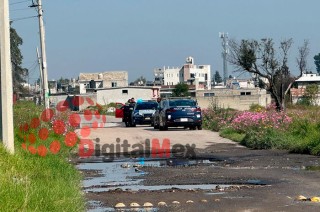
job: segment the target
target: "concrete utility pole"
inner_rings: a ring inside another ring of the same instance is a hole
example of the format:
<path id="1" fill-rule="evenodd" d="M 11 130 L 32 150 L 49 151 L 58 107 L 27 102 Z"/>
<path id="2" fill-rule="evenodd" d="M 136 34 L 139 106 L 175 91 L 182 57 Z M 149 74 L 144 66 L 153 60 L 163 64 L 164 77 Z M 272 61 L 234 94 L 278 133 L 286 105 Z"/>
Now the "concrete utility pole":
<path id="1" fill-rule="evenodd" d="M 42 1 L 43 0 L 38 0 L 38 5 L 33 5 L 36 6 L 37 6 L 38 10 L 39 21 L 40 37 L 40 41 L 41 53 L 42 63 L 41 68 L 42 66 L 43 82 L 43 86 L 44 104 L 46 109 L 50 108 L 49 107 L 49 94 L 48 83 L 47 64 L 46 54 L 45 39 L 45 31 L 43 21 Z"/>
<path id="2" fill-rule="evenodd" d="M 222 54 L 223 60 L 223 66 L 224 80 L 223 78 L 224 82 L 224 85 L 226 85 L 226 82 L 228 77 L 227 60 L 227 55 L 229 54 L 228 43 L 228 33 L 227 33 L 221 32 L 223 33 L 219 33 L 219 37 L 222 38 L 222 42 L 223 50 Z"/>
<path id="3" fill-rule="evenodd" d="M 0 44 L 1 52 L 0 50 L 1 60 L 1 131 L 1 138 L 6 148 L 10 153 L 14 154 L 14 139 L 13 116 L 13 97 L 12 74 L 11 54 L 10 47 L 10 34 L 9 13 L 9 9 L 8 0 L 0 0 Z"/>
<path id="4" fill-rule="evenodd" d="M 41 57 L 40 57 L 38 48 L 36 49 L 38 61 L 39 66 L 40 80 L 39 84 L 40 92 L 40 101 L 39 99 L 40 106 L 43 98 L 44 89 L 43 84 L 43 70 L 41 61 Z"/>

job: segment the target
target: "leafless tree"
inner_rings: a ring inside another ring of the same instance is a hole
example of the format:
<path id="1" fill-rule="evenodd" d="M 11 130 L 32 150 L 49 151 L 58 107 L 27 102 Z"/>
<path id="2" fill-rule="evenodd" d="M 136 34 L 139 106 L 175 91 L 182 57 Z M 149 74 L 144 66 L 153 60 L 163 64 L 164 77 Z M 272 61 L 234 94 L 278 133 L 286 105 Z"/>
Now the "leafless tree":
<path id="1" fill-rule="evenodd" d="M 300 76 L 302 76 L 302 74 L 307 72 L 307 58 L 310 52 L 309 43 L 309 41 L 308 40 L 304 40 L 304 44 L 300 47 L 298 49 L 298 57 L 296 59 L 297 64 L 300 72 Z"/>

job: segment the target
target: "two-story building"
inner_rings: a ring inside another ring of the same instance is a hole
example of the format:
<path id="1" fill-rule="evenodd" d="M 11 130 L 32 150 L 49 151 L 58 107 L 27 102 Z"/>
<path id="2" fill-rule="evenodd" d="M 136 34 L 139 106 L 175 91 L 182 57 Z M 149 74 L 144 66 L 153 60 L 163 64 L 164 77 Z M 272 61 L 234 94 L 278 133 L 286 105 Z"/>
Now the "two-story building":
<path id="1" fill-rule="evenodd" d="M 80 94 L 86 93 L 86 89 L 89 88 L 93 89 L 98 88 L 108 88 L 123 87 L 128 86 L 128 72 L 126 71 L 109 71 L 111 72 L 95 73 L 80 73 L 79 77 L 79 81 L 78 81 L 80 89 Z"/>
<path id="2" fill-rule="evenodd" d="M 194 85 L 196 88 L 196 90 L 211 90 L 211 69 L 210 65 L 195 65 L 193 57 L 188 57 L 185 64 L 181 67 L 165 67 L 161 69 L 154 69 L 155 84 L 159 85 L 168 86 L 174 86 L 180 83 L 185 83 L 189 85 Z"/>

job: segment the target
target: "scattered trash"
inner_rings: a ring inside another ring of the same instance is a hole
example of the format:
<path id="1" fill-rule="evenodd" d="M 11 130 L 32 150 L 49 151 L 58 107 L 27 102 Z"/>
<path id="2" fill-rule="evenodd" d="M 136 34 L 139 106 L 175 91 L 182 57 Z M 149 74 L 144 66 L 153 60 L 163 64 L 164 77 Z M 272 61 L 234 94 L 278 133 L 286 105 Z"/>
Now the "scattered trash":
<path id="1" fill-rule="evenodd" d="M 123 163 L 122 165 L 121 163 L 121 168 L 130 168 L 130 165 L 127 163 Z"/>
<path id="2" fill-rule="evenodd" d="M 133 167 L 136 168 L 141 168 L 143 166 L 140 164 L 134 164 Z"/>
<path id="3" fill-rule="evenodd" d="M 307 201 L 307 198 L 305 196 L 301 195 L 299 195 L 296 199 L 296 200 L 303 201 Z"/>
<path id="4" fill-rule="evenodd" d="M 195 202 L 191 200 L 187 200 L 189 201 L 186 201 L 186 203 L 193 203 Z"/>
<path id="5" fill-rule="evenodd" d="M 313 202 L 320 202 L 320 197 L 312 197 L 310 200 Z"/>
<path id="6" fill-rule="evenodd" d="M 173 201 L 172 204 L 180 204 L 180 202 L 178 201 Z"/>
<path id="7" fill-rule="evenodd" d="M 205 199 L 202 199 L 201 201 L 202 203 L 206 203 L 209 202 Z"/>
<path id="8" fill-rule="evenodd" d="M 214 188 L 219 191 L 224 191 L 224 187 L 223 189 L 220 185 L 218 185 Z"/>
<path id="9" fill-rule="evenodd" d="M 302 195 L 299 195 L 296 199 L 296 200 L 301 201 L 307 201 L 316 202 L 320 202 L 320 197 L 315 196 L 310 198 L 308 198 Z"/>
<path id="10" fill-rule="evenodd" d="M 137 168 L 135 168 L 135 172 L 143 173 L 143 171 Z"/>

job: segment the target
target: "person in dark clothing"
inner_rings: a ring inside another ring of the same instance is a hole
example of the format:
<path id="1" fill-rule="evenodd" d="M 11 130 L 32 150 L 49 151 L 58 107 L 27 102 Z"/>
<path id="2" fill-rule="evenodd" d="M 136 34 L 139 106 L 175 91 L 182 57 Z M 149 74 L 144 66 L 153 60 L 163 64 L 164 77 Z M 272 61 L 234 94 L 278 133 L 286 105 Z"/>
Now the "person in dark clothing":
<path id="1" fill-rule="evenodd" d="M 133 110 L 135 105 L 135 101 L 134 98 L 130 98 L 132 99 L 129 99 L 127 103 L 126 104 L 125 106 L 124 104 L 123 113 L 123 120 L 121 121 L 125 122 L 126 127 L 128 127 L 132 125 L 132 121 L 131 118 Z"/>

